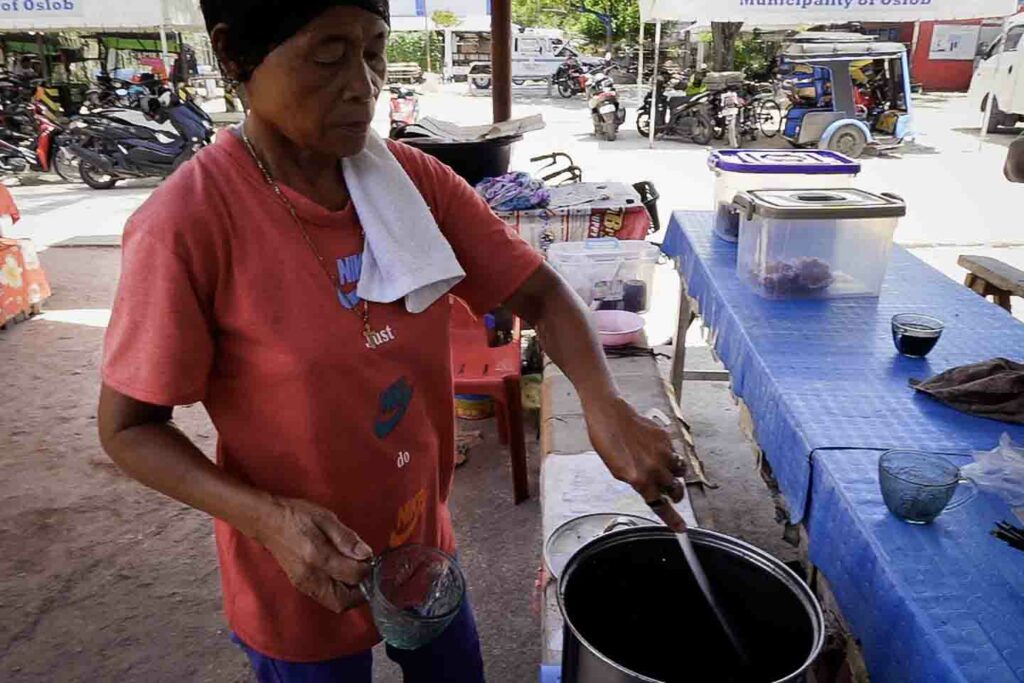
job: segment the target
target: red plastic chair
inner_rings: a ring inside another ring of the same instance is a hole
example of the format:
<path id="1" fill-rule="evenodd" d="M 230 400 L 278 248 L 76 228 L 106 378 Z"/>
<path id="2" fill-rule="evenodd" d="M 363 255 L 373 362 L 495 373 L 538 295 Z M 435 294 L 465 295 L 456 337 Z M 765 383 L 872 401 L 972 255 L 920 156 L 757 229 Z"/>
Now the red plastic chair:
<path id="1" fill-rule="evenodd" d="M 500 347 L 490 347 L 483 319 L 475 317 L 462 301 L 453 298 L 451 314 L 451 344 L 455 393 L 484 395 L 492 398 L 496 404 L 496 414 L 501 442 L 510 446 L 515 503 L 519 504 L 529 498 L 529 489 L 523 421 L 521 369 L 520 330 L 519 320 L 515 318 L 512 342 Z"/>

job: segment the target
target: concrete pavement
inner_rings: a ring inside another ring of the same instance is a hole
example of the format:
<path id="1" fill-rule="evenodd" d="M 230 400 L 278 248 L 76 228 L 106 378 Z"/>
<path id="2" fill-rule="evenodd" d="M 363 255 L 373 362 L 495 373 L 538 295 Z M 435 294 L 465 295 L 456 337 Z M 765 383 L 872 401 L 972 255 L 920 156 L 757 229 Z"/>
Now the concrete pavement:
<path id="1" fill-rule="evenodd" d="M 951 277 L 963 278 L 955 260 L 962 252 L 992 255 L 1024 268 L 1024 234 L 1020 218 L 1024 188 L 1004 181 L 1000 171 L 1010 135 L 979 140 L 978 117 L 960 96 L 931 96 L 920 98 L 919 141 L 897 155 L 865 160 L 860 185 L 868 189 L 897 192 L 906 198 L 911 209 L 896 238 Z M 474 593 L 492 681 L 532 680 L 540 657 L 539 625 L 531 606 L 531 579 L 539 563 L 540 513 L 535 501 L 515 509 L 507 500 L 510 487 L 503 451 L 495 449 L 493 435 L 468 466 L 456 476 L 455 518 L 463 541 L 463 557 Z M 94 374 L 101 330 L 83 327 L 83 310 L 99 320 L 112 294 L 113 253 L 99 258 L 90 250 L 45 252 L 46 248 L 76 238 L 108 242 L 119 237 L 125 221 L 157 185 L 152 181 L 133 181 L 106 193 L 77 185 L 27 183 L 12 190 L 24 218 L 12 233 L 36 239 L 58 295 L 49 306 L 52 318 L 38 320 L 2 334 L 13 348 L 28 348 L 43 331 L 53 336 L 56 357 L 81 358 L 86 373 Z M 554 151 L 568 152 L 585 171 L 585 180 L 654 181 L 662 194 L 662 222 L 667 223 L 671 208 L 710 209 L 713 181 L 706 167 L 707 149 L 661 140 L 650 150 L 633 128 L 632 110 L 618 142 L 610 143 L 593 139 L 583 98 L 568 101 L 546 97 L 544 89 L 517 89 L 515 115 L 542 112 L 549 128 L 529 135 L 514 149 L 513 168 L 531 169 L 530 157 Z M 684 390 L 684 412 L 693 426 L 698 451 L 720 489 L 712 500 L 717 527 L 784 556 L 789 553 L 772 521 L 774 508 L 758 480 L 750 448 L 738 427 L 726 384 L 719 382 L 692 382 Z M 192 640 L 169 634 L 143 651 L 131 649 L 133 671 L 157 671 L 150 680 L 164 680 L 157 660 L 170 654 L 210 652 L 208 681 L 247 675 L 236 652 L 210 638 L 223 638 L 215 599 L 194 602 L 180 624 Z M 70 644 L 58 609 L 70 609 L 88 622 L 88 601 L 66 606 L 55 600 L 40 606 L 39 630 L 24 647 L 25 662 L 56 653 L 77 663 L 85 679 L 103 667 L 103 652 L 54 650 L 52 642 Z M 179 518 L 176 506 L 159 504 L 115 473 L 105 471 L 95 485 L 114 487 L 147 515 L 134 526 L 110 522 L 97 502 L 98 535 L 139 533 L 146 525 Z M 462 123 L 478 123 L 490 119 L 490 99 L 465 94 L 465 87 L 448 87 L 422 96 L 422 113 Z M 675 273 L 667 266 L 658 269 L 654 309 L 648 315 L 648 337 L 654 344 L 669 340 L 675 329 L 678 284 Z M 67 470 L 70 457 L 35 460 L 24 435 L 42 431 L 45 420 L 0 449 L 14 459 L 18 473 L 44 481 L 50 469 Z M 213 555 L 204 521 L 188 512 L 181 518 L 186 541 L 207 544 L 194 553 L 193 579 L 215 591 L 214 581 L 204 573 Z M 104 468 L 91 431 L 75 423 L 75 431 L 54 433 L 69 452 L 83 457 L 82 468 Z M 95 382 L 91 380 L 66 398 L 66 406 L 82 424 L 89 422 Z M 125 650 L 116 629 L 95 641 L 112 652 Z M 63 378 L 36 361 L 32 372 L 59 385 Z M 13 600 L 0 605 L 14 615 L 38 606 Z M 70 266 L 75 259 L 107 264 L 101 271 Z M 69 563 L 67 572 L 55 565 L 57 584 L 82 569 Z M 50 496 L 44 502 L 55 510 L 71 509 L 60 496 Z M 192 429 L 210 436 L 203 416 L 192 416 Z M 377 680 L 396 680 L 394 669 L 382 664 Z M 377 128 L 387 128 L 387 101 L 378 110 Z M 699 328 L 693 327 L 687 346 L 703 346 Z M 103 560 L 82 550 L 83 566 Z M 36 504 L 28 500 L 25 515 L 36 515 Z M 11 645 L 0 638 L 0 652 L 12 652 Z M 66 277 L 67 269 L 86 271 L 75 278 Z M 115 576 L 109 585 L 132 586 Z M 143 576 L 135 587 L 140 594 L 146 591 Z M 533 456 L 531 475 L 536 480 L 537 459 Z M 64 551 L 55 540 L 50 552 Z M 93 594 L 107 590 L 100 581 Z M 1015 301 L 1020 316 L 1024 304 Z"/>

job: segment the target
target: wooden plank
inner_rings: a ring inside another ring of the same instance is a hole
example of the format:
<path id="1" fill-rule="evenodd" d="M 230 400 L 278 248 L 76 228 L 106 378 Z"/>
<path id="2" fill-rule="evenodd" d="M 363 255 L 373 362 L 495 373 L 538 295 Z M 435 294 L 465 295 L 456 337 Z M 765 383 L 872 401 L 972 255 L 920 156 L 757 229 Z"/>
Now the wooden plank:
<path id="1" fill-rule="evenodd" d="M 684 277 L 680 276 L 681 289 L 680 294 L 677 329 L 676 333 L 672 366 L 670 376 L 670 382 L 677 401 L 681 400 L 684 377 L 687 333 L 694 319 L 693 312 L 687 289 L 687 284 Z"/>
<path id="2" fill-rule="evenodd" d="M 981 279 L 999 289 L 1012 295 L 1024 297 L 1024 272 L 992 257 L 961 255 L 958 261 L 959 265 Z"/>

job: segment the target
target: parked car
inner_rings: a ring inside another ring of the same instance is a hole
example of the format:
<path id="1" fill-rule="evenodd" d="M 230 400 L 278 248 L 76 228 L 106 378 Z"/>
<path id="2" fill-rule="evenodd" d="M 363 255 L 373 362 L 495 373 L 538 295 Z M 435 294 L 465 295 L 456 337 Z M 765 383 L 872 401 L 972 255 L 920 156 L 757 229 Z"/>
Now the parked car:
<path id="1" fill-rule="evenodd" d="M 988 123 L 987 132 L 993 133 L 1004 127 L 1012 127 L 1024 119 L 1024 44 L 1024 14 L 1019 14 L 1007 20 L 1001 36 L 993 42 L 975 71 L 969 93 L 970 102 L 980 112 L 984 112 L 988 105 L 989 97 L 994 94 L 992 116 Z"/>

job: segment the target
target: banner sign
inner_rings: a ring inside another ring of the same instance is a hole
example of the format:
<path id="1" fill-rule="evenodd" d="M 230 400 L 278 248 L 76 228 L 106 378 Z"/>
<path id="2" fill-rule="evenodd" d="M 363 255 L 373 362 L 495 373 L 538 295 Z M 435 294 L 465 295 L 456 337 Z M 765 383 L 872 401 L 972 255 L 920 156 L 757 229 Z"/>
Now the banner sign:
<path id="1" fill-rule="evenodd" d="M 696 21 L 700 22 L 719 21 L 743 22 L 753 25 L 778 25 L 865 22 L 902 22 L 1002 17 L 1014 14 L 1018 8 L 1018 0 L 640 0 L 641 15 L 646 21 L 657 20 Z"/>
<path id="2" fill-rule="evenodd" d="M 7 19 L 19 19 L 30 20 L 36 17 L 81 17 L 83 13 L 83 6 L 87 0 L 0 0 L 0 20 Z"/>
<path id="3" fill-rule="evenodd" d="M 929 52 L 929 59 L 933 61 L 972 61 L 977 54 L 981 28 L 980 25 L 946 24 L 935 24 Z"/>

